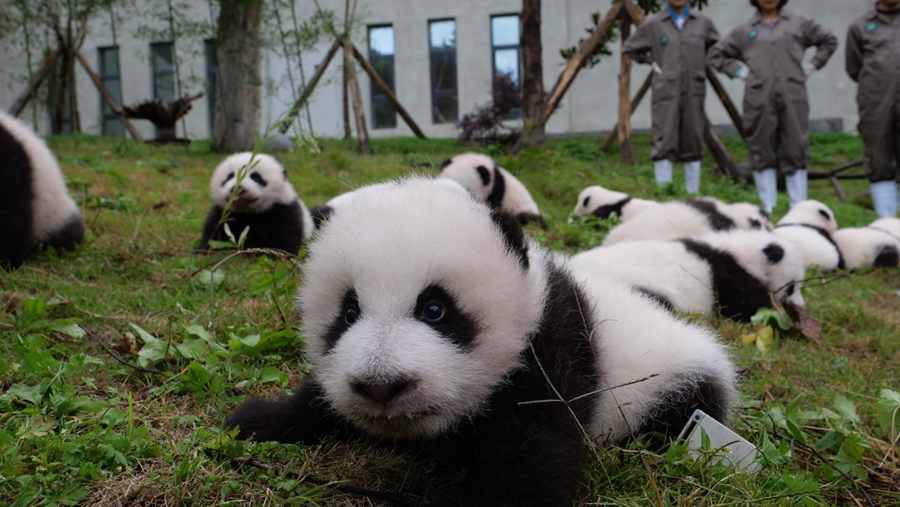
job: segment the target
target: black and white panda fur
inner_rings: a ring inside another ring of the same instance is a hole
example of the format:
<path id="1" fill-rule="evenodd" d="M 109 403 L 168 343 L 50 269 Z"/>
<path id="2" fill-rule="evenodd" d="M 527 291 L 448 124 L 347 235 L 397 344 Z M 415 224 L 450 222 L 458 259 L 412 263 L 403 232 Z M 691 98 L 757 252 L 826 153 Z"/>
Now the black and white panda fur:
<path id="1" fill-rule="evenodd" d="M 611 190 L 596 185 L 587 187 L 579 194 L 577 202 L 573 212 L 575 216 L 585 216 L 592 215 L 600 219 L 605 219 L 616 215 L 622 222 L 628 221 L 646 210 L 659 206 L 659 202 L 631 197 L 627 194 Z"/>
<path id="2" fill-rule="evenodd" d="M 646 210 L 628 221 L 620 224 L 612 229 L 603 241 L 604 246 L 630 241 L 674 239 L 699 235 L 704 233 L 726 231 L 736 229 L 764 229 L 768 227 L 768 219 L 759 207 L 748 203 L 727 204 L 713 198 L 705 197 L 691 200 L 667 202 Z"/>
<path id="3" fill-rule="evenodd" d="M 85 231 L 84 223 L 79 208 L 68 193 L 62 172 L 55 157 L 46 144 L 29 126 L 7 114 L 0 111 L 0 153 L 4 166 L 3 182 L 0 186 L 0 261 L 0 267 L 17 268 L 35 252 L 41 248 L 50 247 L 69 250 L 83 242 Z"/>
<path id="4" fill-rule="evenodd" d="M 333 435 L 365 434 L 389 440 L 427 440 L 436 445 L 434 458 L 467 472 L 458 505 L 572 505 L 587 452 L 584 429 L 599 442 L 617 442 L 636 434 L 676 435 L 697 407 L 724 421 L 736 397 L 734 366 L 712 332 L 677 319 L 647 299 L 612 280 L 580 285 L 548 253 L 530 245 L 515 218 L 488 209 L 465 194 L 417 177 L 360 196 L 323 226 L 310 248 L 299 298 L 306 352 L 313 368 L 294 396 L 278 400 L 251 399 L 236 410 L 225 424 L 239 427 L 240 438 L 313 443 Z M 648 380 L 602 392 L 596 390 L 616 386 L 654 375 Z M 567 405 L 547 400 L 581 397 Z"/>
<path id="5" fill-rule="evenodd" d="M 847 269 L 855 270 L 874 267 L 879 268 L 891 268 L 900 266 L 900 219 L 894 218 L 882 218 L 864 228 L 849 228 L 841 229 L 834 233 L 833 237 L 845 259 Z"/>
<path id="6" fill-rule="evenodd" d="M 210 181 L 210 189 L 213 201 L 213 205 L 207 217 L 198 250 L 208 250 L 210 241 L 228 241 L 222 218 L 223 214 L 233 193 L 234 198 L 227 220 L 228 226 L 235 238 L 239 238 L 245 229 L 249 228 L 245 248 L 262 248 L 282 250 L 296 255 L 304 241 L 310 237 L 314 229 L 312 216 L 287 179 L 286 172 L 279 162 L 269 155 L 244 152 L 229 156 L 218 165 Z M 240 188 L 234 188 L 240 180 Z"/>
<path id="7" fill-rule="evenodd" d="M 804 264 L 808 267 L 814 266 L 824 270 L 844 269 L 846 265 L 843 254 L 833 237 L 838 228 L 835 215 L 826 205 L 818 201 L 808 200 L 796 204 L 789 211 L 778 223 L 774 231 L 777 236 L 795 243 L 801 251 L 804 260 Z"/>
<path id="8" fill-rule="evenodd" d="M 765 231 L 728 231 L 679 240 L 627 242 L 593 249 L 574 256 L 568 266 L 577 279 L 588 282 L 595 277 L 614 278 L 655 299 L 667 308 L 687 313 L 697 313 L 709 316 L 718 313 L 728 318 L 746 322 L 761 308 L 770 307 L 773 299 L 785 305 L 800 308 L 806 306 L 800 290 L 805 271 L 799 251 L 794 245 Z"/>
<path id="9" fill-rule="evenodd" d="M 534 222 L 546 228 L 546 224 L 535 201 L 523 183 L 506 170 L 498 165 L 491 157 L 474 153 L 463 153 L 443 162 L 440 177 L 454 180 L 468 190 L 477 201 L 485 203 L 493 209 L 498 209 L 517 218 L 523 224 Z"/>

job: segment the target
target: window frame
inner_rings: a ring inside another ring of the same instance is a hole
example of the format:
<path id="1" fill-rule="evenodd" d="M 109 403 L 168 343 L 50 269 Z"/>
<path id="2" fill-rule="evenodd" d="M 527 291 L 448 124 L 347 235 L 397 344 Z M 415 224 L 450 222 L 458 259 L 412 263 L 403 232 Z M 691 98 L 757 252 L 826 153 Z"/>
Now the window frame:
<path id="1" fill-rule="evenodd" d="M 427 19 L 427 25 L 428 29 L 426 33 L 429 51 L 429 76 L 431 107 L 432 125 L 456 124 L 459 120 L 459 95 L 458 52 L 458 23 L 455 17 L 442 17 L 438 18 Z M 454 118 L 441 121 L 437 114 L 435 95 L 436 90 L 434 80 L 434 76 L 432 67 L 433 63 L 433 51 L 435 48 L 432 44 L 432 25 L 438 23 L 444 23 L 447 22 L 453 22 L 454 43 L 452 49 L 453 58 L 452 59 L 453 70 L 455 81 L 452 89 L 454 93 L 456 101 L 456 110 Z"/>
<path id="2" fill-rule="evenodd" d="M 378 130 L 394 129 L 398 127 L 397 111 L 390 102 L 386 95 L 382 94 L 374 85 L 370 80 L 370 93 L 369 93 L 371 117 L 371 129 Z M 391 75 L 389 80 L 379 74 L 382 79 L 386 83 L 392 88 L 392 92 L 396 95 L 396 32 L 393 23 L 378 23 L 366 25 L 367 59 L 377 73 L 378 68 L 375 62 L 373 62 L 372 41 L 371 34 L 373 30 L 389 28 L 391 32 L 392 42 L 394 46 L 394 52 L 390 55 L 391 63 Z M 387 123 L 381 124 L 377 122 L 378 116 L 376 113 L 376 98 L 383 98 L 392 112 L 391 121 Z"/>
<path id="3" fill-rule="evenodd" d="M 97 50 L 98 62 L 97 67 L 99 80 L 103 87 L 110 95 L 114 99 L 118 98 L 120 107 L 124 106 L 124 100 L 122 82 L 122 73 L 120 51 L 120 46 L 116 44 L 106 46 L 98 46 Z M 100 95 L 100 105 L 99 109 L 101 124 L 101 134 L 105 136 L 120 137 L 125 137 L 125 127 L 121 116 L 108 106 L 101 93 L 98 91 Z M 105 64 L 104 54 L 108 51 L 115 50 L 116 68 L 117 71 L 114 76 L 108 73 Z M 116 89 L 112 91 L 109 82 L 114 80 L 116 84 Z M 111 127 L 112 122 L 118 124 L 118 129 L 114 131 Z"/>
<path id="4" fill-rule="evenodd" d="M 522 89 L 522 76 L 523 68 L 521 44 L 521 12 L 506 12 L 504 13 L 491 14 L 489 17 L 489 30 L 491 54 L 491 95 L 493 98 L 494 88 L 494 81 L 498 74 L 497 69 L 496 55 L 497 51 L 515 49 L 517 62 L 517 84 L 521 96 Z M 518 23 L 519 41 L 515 44 L 494 45 L 494 19 L 503 17 L 515 17 Z M 520 104 L 512 110 L 507 119 L 513 120 L 522 118 L 523 113 L 520 96 Z"/>
<path id="5" fill-rule="evenodd" d="M 154 99 L 164 100 L 177 100 L 177 75 L 176 77 L 177 67 L 175 64 L 176 53 L 174 41 L 159 41 L 150 43 L 150 57 L 151 77 Z M 156 53 L 154 47 L 168 46 L 170 50 L 171 62 L 171 69 L 164 72 L 158 71 L 156 63 Z M 172 97 L 169 99 L 160 96 L 159 89 L 159 77 L 170 73 L 172 80 Z"/>

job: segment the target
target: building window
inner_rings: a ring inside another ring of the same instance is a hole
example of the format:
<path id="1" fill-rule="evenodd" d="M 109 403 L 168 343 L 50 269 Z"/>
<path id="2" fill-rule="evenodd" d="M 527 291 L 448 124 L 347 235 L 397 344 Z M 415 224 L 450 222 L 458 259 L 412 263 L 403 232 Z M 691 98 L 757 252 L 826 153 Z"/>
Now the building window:
<path id="1" fill-rule="evenodd" d="M 498 79 L 508 80 L 510 84 L 517 92 L 521 91 L 520 29 L 519 16 L 515 14 L 509 15 L 497 15 L 491 17 L 491 32 L 494 92 L 498 87 Z M 511 117 L 521 117 L 521 100 L 519 99 Z"/>
<path id="2" fill-rule="evenodd" d="M 204 40 L 205 55 L 206 59 L 206 73 L 207 87 L 206 91 L 208 106 L 208 116 L 209 128 L 211 135 L 214 130 L 216 99 L 216 88 L 218 67 L 216 42 L 214 39 Z"/>
<path id="3" fill-rule="evenodd" d="M 393 27 L 389 25 L 381 25 L 368 27 L 369 61 L 379 75 L 393 92 L 395 90 L 394 69 L 394 57 L 395 51 Z M 370 86 L 371 98 L 371 106 L 374 128 L 394 128 L 397 124 L 396 114 L 387 97 L 373 86 Z"/>
<path id="4" fill-rule="evenodd" d="M 151 61 L 154 98 L 164 101 L 174 101 L 176 98 L 176 86 L 174 52 L 174 46 L 172 42 L 162 42 L 160 43 L 152 43 L 150 47 L 151 51 Z"/>
<path id="5" fill-rule="evenodd" d="M 455 123 L 458 119 L 458 99 L 456 53 L 456 25 L 455 20 L 435 20 L 429 22 L 432 117 L 434 123 Z"/>
<path id="6" fill-rule="evenodd" d="M 122 94 L 121 77 L 119 61 L 119 50 L 117 46 L 98 48 L 99 56 L 99 77 L 104 88 L 117 106 L 122 106 Z M 100 99 L 101 109 L 101 133 L 106 136 L 124 136 L 124 126 L 121 118 L 106 102 L 101 95 Z"/>

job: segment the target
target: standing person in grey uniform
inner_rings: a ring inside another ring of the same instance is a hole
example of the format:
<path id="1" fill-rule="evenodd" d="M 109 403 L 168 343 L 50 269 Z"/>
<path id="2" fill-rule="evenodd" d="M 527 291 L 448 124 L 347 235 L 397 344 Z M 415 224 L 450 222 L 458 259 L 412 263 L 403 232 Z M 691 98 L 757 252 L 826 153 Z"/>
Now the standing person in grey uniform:
<path id="1" fill-rule="evenodd" d="M 792 205 L 807 199 L 807 176 L 809 108 L 806 85 L 806 78 L 826 65 L 837 47 L 838 39 L 828 30 L 814 21 L 783 8 L 789 0 L 749 0 L 757 11 L 749 22 L 740 25 L 710 51 L 710 61 L 713 66 L 731 77 L 746 80 L 743 108 L 743 126 L 751 151 L 751 163 L 758 192 L 765 210 L 770 213 L 777 205 L 777 168 L 781 168 L 786 175 L 788 193 Z M 804 54 L 809 47 L 817 48 L 814 57 L 804 64 Z"/>
<path id="2" fill-rule="evenodd" d="M 846 69 L 849 76 L 858 83 L 857 100 L 860 120 L 859 127 L 865 146 L 865 165 L 871 184 L 870 188 L 875 209 L 880 217 L 895 217 L 898 212 L 900 194 L 896 181 L 900 181 L 900 0 L 878 0 L 871 10 L 853 22 L 848 31 L 846 54 Z"/>
<path id="3" fill-rule="evenodd" d="M 653 71 L 652 106 L 652 118 L 654 137 L 653 157 L 657 185 L 666 185 L 673 181 L 673 161 L 685 162 L 685 186 L 688 193 L 699 193 L 703 148 L 705 115 L 704 108 L 706 89 L 706 62 L 707 50 L 719 41 L 719 35 L 712 21 L 690 9 L 688 0 L 668 0 L 663 10 L 647 18 L 625 45 L 625 52 L 639 63 L 652 64 Z"/>

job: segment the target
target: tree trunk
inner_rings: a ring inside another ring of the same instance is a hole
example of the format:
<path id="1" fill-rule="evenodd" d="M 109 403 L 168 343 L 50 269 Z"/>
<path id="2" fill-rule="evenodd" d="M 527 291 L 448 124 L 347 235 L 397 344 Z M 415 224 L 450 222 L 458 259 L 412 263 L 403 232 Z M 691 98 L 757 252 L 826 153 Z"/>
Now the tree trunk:
<path id="1" fill-rule="evenodd" d="M 214 146 L 217 151 L 232 152 L 253 149 L 258 131 L 261 106 L 261 89 L 262 81 L 260 76 L 261 44 L 262 44 L 260 31 L 264 0 L 221 0 L 217 27 L 217 41 L 219 82 L 228 84 L 218 88 L 214 134 Z"/>
<path id="2" fill-rule="evenodd" d="M 520 46 L 522 50 L 523 74 L 522 86 L 524 122 L 519 147 L 525 147 L 537 145 L 544 142 L 545 134 L 545 125 L 543 119 L 543 111 L 545 103 L 545 95 L 543 79 L 541 20 L 541 0 L 522 0 L 521 23 L 522 21 Z"/>

